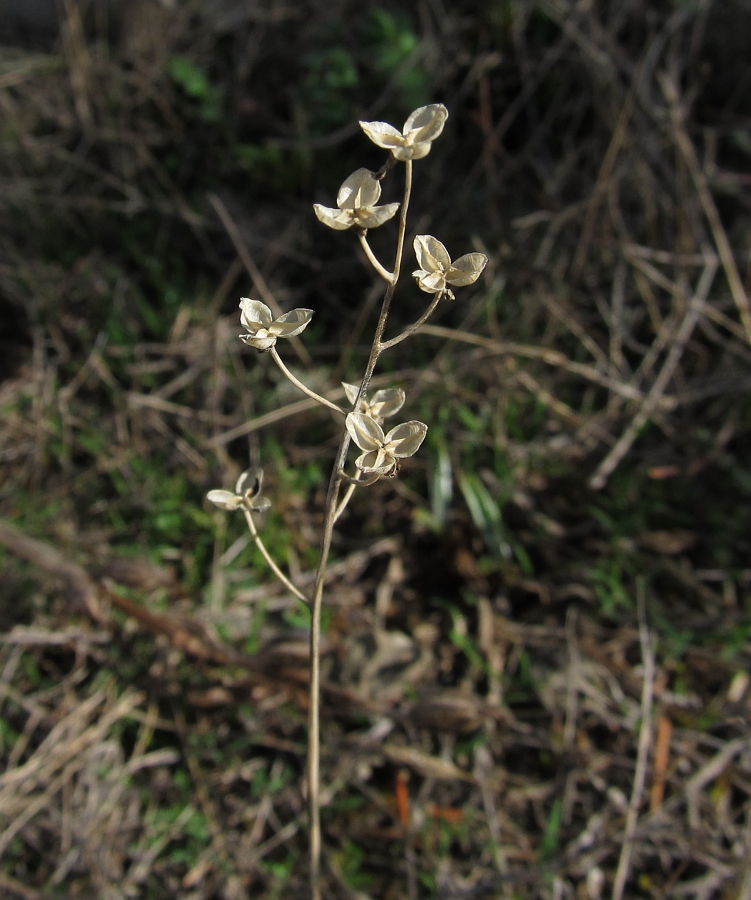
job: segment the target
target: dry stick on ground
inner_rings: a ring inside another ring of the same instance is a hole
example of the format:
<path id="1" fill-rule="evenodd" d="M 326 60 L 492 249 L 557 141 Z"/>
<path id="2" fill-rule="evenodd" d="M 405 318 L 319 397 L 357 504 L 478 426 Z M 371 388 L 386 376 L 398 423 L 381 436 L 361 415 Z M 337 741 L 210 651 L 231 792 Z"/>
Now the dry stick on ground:
<path id="1" fill-rule="evenodd" d="M 616 199 L 617 182 L 613 182 L 614 189 L 609 194 L 609 204 L 611 219 L 620 237 L 621 251 L 634 269 L 634 279 L 647 308 L 656 337 L 644 354 L 628 383 L 630 387 L 641 390 L 644 383 L 651 374 L 661 353 L 674 340 L 679 324 L 680 316 L 684 314 L 688 301 L 685 289 L 677 285 L 644 258 L 631 252 L 633 242 Z M 650 282 L 665 290 L 674 300 L 674 311 L 664 319 L 660 315 L 651 287 Z M 653 422 L 665 432 L 669 434 L 667 422 L 655 410 L 649 415 Z M 717 257 L 708 251 L 698 255 L 698 262 L 707 265 L 717 262 Z M 714 313 L 714 308 L 705 302 L 700 311 L 711 318 Z M 621 404 L 611 403 L 611 408 L 614 415 Z M 676 255 L 667 253 L 668 258 Z"/>
<path id="2" fill-rule="evenodd" d="M 592 366 L 571 361 L 561 352 L 545 348 L 519 344 L 512 342 L 501 342 L 469 332 L 435 325 L 423 325 L 420 329 L 420 333 L 482 347 L 496 354 L 522 357 L 541 360 L 549 364 L 581 376 L 594 383 L 610 389 L 627 399 L 636 400 L 644 399 L 642 393 L 638 390 L 604 375 Z"/>
<path id="3" fill-rule="evenodd" d="M 72 738 L 67 736 L 69 732 L 58 724 L 24 765 L 0 776 L 3 817 L 14 817 L 0 836 L 0 856 L 4 853 L 16 834 L 43 808 L 51 797 L 84 765 L 83 753 L 102 739 L 116 722 L 128 716 L 131 710 L 142 703 L 144 695 L 128 692 L 108 708 L 102 710 L 97 721 L 83 730 L 86 715 L 92 713 L 96 704 L 88 702 L 80 704 L 64 721 L 65 726 L 71 723 L 74 730 Z M 37 787 L 47 785 L 44 793 L 30 800 L 31 792 Z M 103 690 L 89 700 L 106 701 Z"/>
<path id="4" fill-rule="evenodd" d="M 64 558 L 60 552 L 46 543 L 29 537 L 13 526 L 0 520 L 0 543 L 17 555 L 66 582 L 70 601 L 74 606 L 87 611 L 96 622 L 104 623 L 109 620 L 101 606 L 101 597 L 106 595 L 108 602 L 156 634 L 166 634 L 176 647 L 201 658 L 222 664 L 249 663 L 250 658 L 212 640 L 198 622 L 187 618 L 153 613 L 131 600 L 113 593 L 104 586 L 99 586 L 83 567 Z"/>
<path id="5" fill-rule="evenodd" d="M 493 792 L 490 783 L 490 777 L 493 767 L 493 757 L 485 744 L 479 744 L 475 750 L 475 761 L 474 774 L 481 791 L 484 811 L 491 838 L 494 863 L 499 874 L 507 877 L 509 873 L 508 861 L 502 847 L 502 839 Z M 502 897 L 510 897 L 510 887 L 506 881 L 501 881 L 501 887 Z"/>
<path id="6" fill-rule="evenodd" d="M 577 606 L 571 605 L 567 611 L 566 622 L 566 635 L 569 657 L 569 664 L 567 678 L 566 714 L 563 741 L 563 745 L 566 750 L 573 748 L 576 737 L 579 707 L 578 698 L 581 661 L 577 640 Z"/>
<path id="7" fill-rule="evenodd" d="M 612 473 L 631 448 L 639 433 L 657 407 L 669 382 L 673 375 L 705 303 L 717 269 L 717 263 L 708 263 L 704 270 L 680 328 L 677 333 L 661 370 L 636 415 L 617 443 L 599 465 L 588 485 L 594 489 L 599 489 L 603 487 Z"/>
<path id="8" fill-rule="evenodd" d="M 580 434 L 591 432 L 600 440 L 609 445 L 613 444 L 615 440 L 611 434 L 592 416 L 587 420 L 553 395 L 547 390 L 532 376 L 524 370 L 520 370 L 514 374 L 514 379 L 533 395 L 538 401 L 550 409 L 561 418 L 577 426 Z"/>
<path id="9" fill-rule="evenodd" d="M 208 193 L 208 198 L 226 230 L 253 283 L 254 287 L 265 303 L 272 311 L 276 319 L 281 315 L 282 311 L 273 294 L 255 263 L 239 230 L 221 199 L 215 193 Z M 307 366 L 311 365 L 312 359 L 308 351 L 298 337 L 293 337 L 290 341 L 300 361 Z"/>
<path id="10" fill-rule="evenodd" d="M 628 372 L 630 368 L 623 352 L 624 338 L 624 325 L 623 321 L 625 305 L 625 295 L 626 281 L 628 269 L 625 260 L 620 260 L 616 267 L 614 277 L 610 308 L 608 312 L 608 323 L 610 335 L 609 346 L 611 365 L 619 372 Z"/>
<path id="11" fill-rule="evenodd" d="M 13 526 L 0 520 L 0 543 L 17 555 L 24 558 L 45 570 L 65 580 L 67 584 L 74 603 L 86 609 L 95 620 L 101 622 L 104 618 L 100 605 L 97 587 L 86 571 L 80 566 L 68 560 L 58 551 L 47 544 L 29 537 Z"/>
<path id="12" fill-rule="evenodd" d="M 732 250 L 704 173 L 701 168 L 695 149 L 686 130 L 683 111 L 680 105 L 676 84 L 666 76 L 659 80 L 665 96 L 670 104 L 671 119 L 674 139 L 689 170 L 710 228 L 737 308 L 748 340 L 751 344 L 751 306 L 736 265 Z"/>
<path id="13" fill-rule="evenodd" d="M 44 900 L 44 895 L 40 892 L 34 889 L 24 886 L 22 883 L 11 877 L 0 873 L 0 888 L 6 891 L 9 891 L 11 895 L 17 896 L 25 900 Z"/>
<path id="14" fill-rule="evenodd" d="M 648 759 L 651 742 L 655 660 L 646 619 L 646 586 L 642 578 L 637 581 L 637 608 L 643 669 L 643 682 L 641 704 L 641 722 L 633 787 L 627 815 L 622 848 L 613 886 L 612 900 L 622 900 L 625 887 L 629 872 L 632 848 L 646 779 Z"/>
<path id="15" fill-rule="evenodd" d="M 290 404 L 262 415 L 206 440 L 201 445 L 207 449 L 212 449 L 226 445 L 235 439 L 262 429 L 267 426 L 297 414 L 318 408 L 321 404 L 311 399 L 304 399 Z M 336 391 L 329 392 L 329 397 L 340 397 L 344 396 L 343 388 Z"/>
<path id="16" fill-rule="evenodd" d="M 652 787 L 650 795 L 650 812 L 654 813 L 660 808 L 663 799 L 667 775 L 672 727 L 671 720 L 663 713 L 659 719 L 657 737 L 654 756 L 654 770 Z"/>
<path id="17" fill-rule="evenodd" d="M 622 108 L 611 141 L 600 168 L 595 186 L 588 203 L 584 224 L 579 241 L 570 270 L 570 278 L 575 280 L 582 271 L 586 258 L 586 254 L 593 235 L 596 217 L 601 201 L 607 192 L 609 184 L 618 155 L 626 140 L 628 125 L 634 105 L 634 93 L 633 85 Z"/>
<path id="18" fill-rule="evenodd" d="M 677 299 L 683 300 L 683 290 L 647 261 L 632 253 L 630 247 L 626 246 L 622 248 L 628 260 L 633 266 L 650 280 Z M 741 325 L 731 319 L 715 307 L 706 303 L 702 310 L 703 315 L 724 328 L 740 340 L 746 343 L 746 334 Z M 703 253 L 700 260 L 705 264 L 718 259 L 714 254 Z M 639 366 L 640 372 L 647 368 L 646 362 Z M 677 261 L 673 265 L 688 265 L 689 263 Z M 663 329 L 659 328 L 660 337 L 662 337 Z"/>
<path id="19" fill-rule="evenodd" d="M 237 438 L 257 431 L 297 414 L 319 408 L 321 404 L 313 399 L 305 399 L 288 404 L 278 409 L 273 410 L 247 422 L 241 424 L 227 431 L 214 436 L 204 441 L 201 446 L 207 449 L 213 449 L 227 444 Z M 370 385 L 374 387 L 389 383 L 398 378 L 413 377 L 416 373 L 411 370 L 401 370 L 384 376 L 373 378 Z M 326 392 L 325 397 L 332 402 L 345 396 L 344 388 L 337 388 Z"/>
<path id="20" fill-rule="evenodd" d="M 750 738 L 738 738 L 729 742 L 696 773 L 689 780 L 685 787 L 685 792 L 687 803 L 689 824 L 692 829 L 697 829 L 702 825 L 699 810 L 699 799 L 702 789 L 710 782 L 718 778 L 736 756 L 751 746 Z"/>
<path id="21" fill-rule="evenodd" d="M 13 526 L 0 520 L 0 544 L 42 569 L 66 581 L 72 604 L 88 612 L 98 623 L 111 624 L 104 610 L 100 609 L 101 598 L 154 634 L 164 634 L 178 650 L 213 664 L 242 667 L 256 681 L 298 685 L 305 680 L 306 672 L 293 669 L 280 672 L 277 661 L 272 666 L 263 652 L 251 656 L 226 645 L 210 636 L 201 621 L 187 615 L 159 614 L 153 613 L 136 602 L 113 592 L 104 584 L 97 584 L 83 567 L 64 559 L 56 549 L 40 541 L 30 538 Z M 326 584 L 332 577 L 344 574 L 354 564 L 360 568 L 375 555 L 394 550 L 393 538 L 386 538 L 366 551 L 360 551 L 326 569 Z M 374 704 L 354 692 L 345 691 L 327 682 L 322 685 L 326 692 L 340 700 L 344 699 L 355 708 L 380 714 L 387 712 L 387 707 Z M 4 692 L 23 707 L 24 698 L 1 684 L 0 697 Z M 307 603 L 305 596 L 293 585 L 282 580 L 283 586 Z M 104 642 L 104 634 L 81 635 L 88 641 Z M 32 706 L 27 708 L 29 714 L 43 716 L 43 712 Z M 312 573 L 302 578 L 305 583 L 313 581 L 315 577 Z M 24 643 L 29 639 L 19 634 L 19 642 Z M 64 640 L 75 640 L 69 635 Z M 35 643 L 41 641 L 30 636 Z M 0 776 L 1 787 L 4 776 Z"/>

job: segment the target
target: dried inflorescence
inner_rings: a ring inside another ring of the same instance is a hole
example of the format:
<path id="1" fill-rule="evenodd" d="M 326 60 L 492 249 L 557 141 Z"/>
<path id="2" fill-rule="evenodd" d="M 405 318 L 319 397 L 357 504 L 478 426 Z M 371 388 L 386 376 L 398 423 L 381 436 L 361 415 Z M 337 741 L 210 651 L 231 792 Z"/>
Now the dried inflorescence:
<path id="1" fill-rule="evenodd" d="M 399 460 L 413 455 L 419 448 L 428 429 L 424 423 L 413 420 L 384 433 L 382 426 L 383 420 L 399 411 L 405 402 L 405 392 L 399 388 L 381 390 L 368 397 L 354 384 L 344 383 L 345 394 L 352 408 L 348 414 L 297 380 L 284 365 L 274 348 L 279 337 L 289 338 L 300 334 L 311 321 L 313 310 L 299 308 L 274 318 L 268 306 L 257 300 L 241 298 L 241 324 L 247 331 L 239 336 L 243 342 L 259 351 L 270 351 L 283 373 L 300 389 L 323 404 L 345 415 L 345 441 L 350 439 L 364 452 L 354 461 L 358 472 L 371 477 L 357 484 L 370 484 L 380 476 L 397 474 Z M 337 209 L 315 204 L 314 211 L 320 222 L 336 230 L 356 229 L 372 264 L 389 284 L 389 304 L 399 274 L 405 227 L 406 207 L 402 210 L 396 267 L 393 273 L 385 269 L 373 255 L 366 238 L 367 230 L 381 225 L 393 218 L 399 209 L 400 203 L 380 204 L 382 170 L 379 176 L 361 167 L 344 181 L 337 195 Z M 453 261 L 443 243 L 431 235 L 417 235 L 413 245 L 419 268 L 412 273 L 420 290 L 434 295 L 435 299 L 413 327 L 383 344 L 378 337 L 371 357 L 374 365 L 382 351 L 411 335 L 430 314 L 441 298 L 455 299 L 451 287 L 469 286 L 478 279 L 488 260 L 482 253 L 468 253 Z M 444 128 L 449 113 L 443 104 L 432 104 L 417 109 L 408 117 L 401 132 L 385 122 L 360 122 L 362 129 L 374 143 L 389 150 L 395 159 L 407 164 L 410 182 L 412 161 L 426 156 Z M 228 510 L 243 509 L 248 513 L 267 508 L 269 502 L 260 496 L 260 470 L 254 470 L 255 487 L 251 486 L 250 471 L 242 474 L 234 493 L 215 489 L 208 494 L 209 500 Z M 365 379 L 367 384 L 372 374 L 372 366 Z M 408 189 L 405 194 L 405 204 L 409 198 Z"/>
<path id="2" fill-rule="evenodd" d="M 380 206 L 376 205 L 381 193 L 381 184 L 368 169 L 361 168 L 348 177 L 341 186 L 337 195 L 337 209 L 328 208 L 319 204 L 314 205 L 315 214 L 322 223 L 336 230 L 346 230 L 356 226 L 362 229 L 371 229 L 379 226 L 394 216 L 399 207 L 399 203 L 393 203 Z"/>
<path id="3" fill-rule="evenodd" d="M 286 367 L 275 346 L 278 339 L 298 336 L 310 322 L 314 311 L 300 307 L 275 318 L 263 302 L 247 298 L 240 300 L 241 322 L 247 332 L 239 336 L 246 345 L 269 353 L 286 378 L 305 394 L 344 418 L 340 444 L 326 500 L 321 541 L 321 553 L 312 597 L 307 596 L 285 575 L 267 551 L 252 516 L 270 507 L 270 502 L 261 495 L 262 469 L 251 469 L 241 475 L 234 490 L 211 490 L 207 500 L 226 510 L 242 510 L 254 542 L 276 576 L 311 611 L 310 704 L 308 755 L 308 791 L 310 810 L 311 883 L 314 900 L 320 900 L 319 873 L 321 841 L 319 783 L 319 718 L 321 608 L 330 547 L 335 524 L 357 487 L 367 487 L 383 477 L 396 477 L 401 460 L 415 455 L 425 439 L 428 425 L 418 420 L 407 421 L 384 433 L 383 420 L 402 410 L 406 397 L 401 387 L 366 393 L 380 354 L 410 337 L 429 317 L 443 298 L 454 299 L 451 287 L 469 286 L 478 279 L 488 261 L 482 253 L 469 253 L 453 261 L 444 245 L 432 235 L 418 235 L 413 244 L 419 268 L 413 272 L 419 289 L 434 296 L 418 320 L 392 339 L 384 340 L 385 327 L 401 271 L 406 229 L 406 217 L 411 191 L 413 162 L 426 156 L 443 129 L 449 113 L 442 104 L 432 104 L 413 111 L 400 131 L 385 122 L 360 122 L 362 129 L 375 144 L 389 150 L 393 158 L 377 174 L 360 167 L 343 182 L 336 197 L 337 208 L 314 204 L 317 219 L 336 231 L 354 230 L 370 264 L 387 284 L 369 358 L 360 385 L 342 383 L 350 409 L 346 410 L 309 388 Z M 397 217 L 396 258 L 391 272 L 377 259 L 367 241 L 367 231 Z M 405 163 L 405 184 L 402 202 L 379 205 L 382 180 L 397 160 Z M 355 459 L 355 476 L 344 473 L 351 442 L 363 452 Z"/>
<path id="4" fill-rule="evenodd" d="M 228 510 L 242 509 L 259 512 L 264 511 L 271 506 L 271 500 L 261 495 L 263 476 L 263 470 L 259 467 L 244 471 L 237 480 L 234 493 L 229 491 L 218 489 L 209 491 L 207 495 L 208 500 L 221 508 Z"/>
<path id="5" fill-rule="evenodd" d="M 240 335 L 240 339 L 245 343 L 261 351 L 271 350 L 279 337 L 290 338 L 299 334 L 308 326 L 313 314 L 312 310 L 300 308 L 280 316 L 274 320 L 271 311 L 268 306 L 259 301 L 248 298 L 242 298 L 240 302 L 241 314 L 241 323 L 249 333 Z"/>
<path id="6" fill-rule="evenodd" d="M 475 252 L 462 256 L 452 263 L 446 247 L 432 235 L 417 235 L 413 244 L 417 260 L 420 267 L 412 273 L 417 280 L 418 287 L 428 293 L 443 293 L 450 299 L 454 299 L 453 293 L 446 285 L 466 286 L 475 282 L 483 271 L 487 262 L 487 257 L 483 254 Z"/>
<path id="7" fill-rule="evenodd" d="M 355 465 L 364 474 L 396 475 L 398 471 L 398 461 L 416 454 L 427 433 L 427 424 L 414 420 L 397 426 L 386 434 L 376 419 L 366 413 L 350 412 L 346 419 L 346 427 L 355 444 L 365 452 L 355 460 Z"/>
<path id="8" fill-rule="evenodd" d="M 402 408 L 406 399 L 406 394 L 402 389 L 398 388 L 385 389 L 376 391 L 372 396 L 363 395 L 357 404 L 359 387 L 348 383 L 342 382 L 347 399 L 354 408 L 357 402 L 356 411 L 367 415 L 379 422 L 396 413 Z"/>
<path id="9" fill-rule="evenodd" d="M 417 109 L 407 118 L 401 133 L 392 125 L 382 122 L 359 122 L 360 126 L 369 138 L 380 147 L 390 150 L 397 160 L 404 161 L 421 159 L 430 152 L 432 143 L 442 132 L 449 113 L 444 104 L 431 104 Z"/>

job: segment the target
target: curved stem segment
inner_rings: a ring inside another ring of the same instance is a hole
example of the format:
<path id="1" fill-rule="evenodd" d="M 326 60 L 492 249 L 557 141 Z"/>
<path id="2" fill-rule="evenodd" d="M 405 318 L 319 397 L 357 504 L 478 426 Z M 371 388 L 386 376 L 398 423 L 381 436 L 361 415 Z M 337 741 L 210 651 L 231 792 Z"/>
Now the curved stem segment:
<path id="1" fill-rule="evenodd" d="M 376 257 L 371 248 L 364 233 L 359 232 L 358 237 L 361 245 L 369 261 L 373 267 L 387 283 L 391 283 L 394 279 L 394 274 L 388 271 L 380 262 Z"/>
<path id="2" fill-rule="evenodd" d="M 243 510 L 250 533 L 256 545 L 274 574 L 287 588 L 292 593 L 299 599 L 308 606 L 310 606 L 310 601 L 284 574 L 274 561 L 268 552 L 256 528 L 252 515 L 248 509 Z"/>
<path id="3" fill-rule="evenodd" d="M 424 312 L 415 323 L 393 338 L 380 343 L 379 348 L 380 352 L 389 349 L 414 334 L 427 320 L 435 310 L 443 295 L 443 291 L 435 294 L 434 298 Z"/>
<path id="4" fill-rule="evenodd" d="M 365 480 L 360 477 L 362 473 L 358 470 L 355 476 L 351 477 L 342 471 L 338 473 L 340 481 L 348 485 L 347 489 L 334 514 L 334 523 L 338 520 L 345 510 L 357 486 L 363 487 L 373 485 L 381 476 L 377 473 L 371 473 Z"/>
<path id="5" fill-rule="evenodd" d="M 353 495 L 358 483 L 355 479 L 352 479 L 349 484 L 347 489 L 334 514 L 334 523 L 336 523 L 345 510 L 350 500 Z"/>
<path id="6" fill-rule="evenodd" d="M 349 433 L 344 429 L 330 479 L 325 509 L 320 555 L 312 601 L 310 640 L 310 675 L 307 780 L 308 784 L 309 817 L 310 879 L 312 900 L 321 900 L 320 873 L 321 840 L 320 807 L 320 662 L 321 614 L 324 586 L 341 484 L 340 472 L 344 466 L 350 442 Z M 403 201 L 401 205 L 393 276 L 389 281 L 384 297 L 367 365 L 353 409 L 358 409 L 360 401 L 369 384 L 380 354 L 381 343 L 396 285 L 400 274 L 406 231 L 406 220 L 412 185 L 412 160 L 405 162 L 405 184 Z"/>
<path id="7" fill-rule="evenodd" d="M 281 359 L 275 347 L 270 348 L 272 357 L 282 372 L 292 384 L 304 393 L 321 404 L 342 415 L 346 415 L 346 412 L 338 406 L 310 389 L 295 377 L 286 366 Z"/>

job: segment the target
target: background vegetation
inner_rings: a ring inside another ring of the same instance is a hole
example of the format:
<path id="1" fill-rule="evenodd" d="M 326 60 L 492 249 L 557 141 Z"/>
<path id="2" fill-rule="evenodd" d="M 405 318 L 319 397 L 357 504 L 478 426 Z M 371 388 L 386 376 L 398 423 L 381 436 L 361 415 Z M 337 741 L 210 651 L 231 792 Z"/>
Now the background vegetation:
<path id="1" fill-rule="evenodd" d="M 408 390 L 409 416 L 430 423 L 427 443 L 398 479 L 359 493 L 340 530 L 329 596 L 324 717 L 326 889 L 331 897 L 751 897 L 751 743 L 749 739 L 749 342 L 749 9 L 746 3 L 547 0 L 400 4 L 385 1 L 143 0 L 125 5 L 65 0 L 47 30 L 5 14 L 0 59 L 0 602 L 0 888 L 19 898 L 235 898 L 305 896 L 304 759 L 306 616 L 271 581 L 236 521 L 204 504 L 207 489 L 230 485 L 247 464 L 263 464 L 273 507 L 263 526 L 269 545 L 303 585 L 312 570 L 333 435 L 329 421 L 237 340 L 240 295 L 317 310 L 292 367 L 323 391 L 356 374 L 380 295 L 353 242 L 318 225 L 311 203 L 330 203 L 346 174 L 385 161 L 357 127 L 358 118 L 400 122 L 417 105 L 442 101 L 451 113 L 444 135 L 417 169 L 412 228 L 438 235 L 457 255 L 476 248 L 492 258 L 485 274 L 380 373 Z M 393 328 L 417 318 L 425 301 L 410 287 L 398 296 Z"/>

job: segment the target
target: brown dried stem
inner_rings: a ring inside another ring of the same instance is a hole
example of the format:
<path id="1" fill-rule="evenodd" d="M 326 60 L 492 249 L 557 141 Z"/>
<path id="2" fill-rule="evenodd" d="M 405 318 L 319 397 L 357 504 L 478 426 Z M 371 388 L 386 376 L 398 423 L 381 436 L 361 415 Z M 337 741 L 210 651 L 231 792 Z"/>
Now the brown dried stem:
<path id="1" fill-rule="evenodd" d="M 255 263 L 239 230 L 222 200 L 215 193 L 208 193 L 208 199 L 221 221 L 252 281 L 254 286 L 266 304 L 272 311 L 275 318 L 281 315 L 282 311 L 276 299 Z M 305 365 L 312 364 L 312 358 L 299 337 L 292 337 L 290 341 L 299 359 Z"/>
<path id="2" fill-rule="evenodd" d="M 717 269 L 716 263 L 709 263 L 705 268 L 682 323 L 673 341 L 662 368 L 636 415 L 617 443 L 603 460 L 590 480 L 590 487 L 600 489 L 627 453 L 643 427 L 657 408 L 665 390 L 674 373 L 703 308 Z"/>
<path id="3" fill-rule="evenodd" d="M 730 244 L 708 185 L 706 177 L 701 167 L 693 144 L 686 130 L 683 112 L 679 102 L 677 87 L 673 81 L 666 77 L 661 80 L 661 87 L 669 103 L 675 141 L 688 168 L 710 228 L 719 255 L 748 341 L 751 343 L 751 305 L 738 270 Z"/>
<path id="4" fill-rule="evenodd" d="M 627 814 L 623 843 L 612 891 L 612 900 L 622 900 L 625 887 L 629 872 L 633 841 L 644 791 L 652 730 L 652 715 L 655 669 L 655 660 L 646 619 L 646 588 L 643 578 L 637 581 L 637 607 L 639 623 L 639 630 L 643 667 L 642 695 L 641 700 L 641 722 L 633 786 Z"/>

